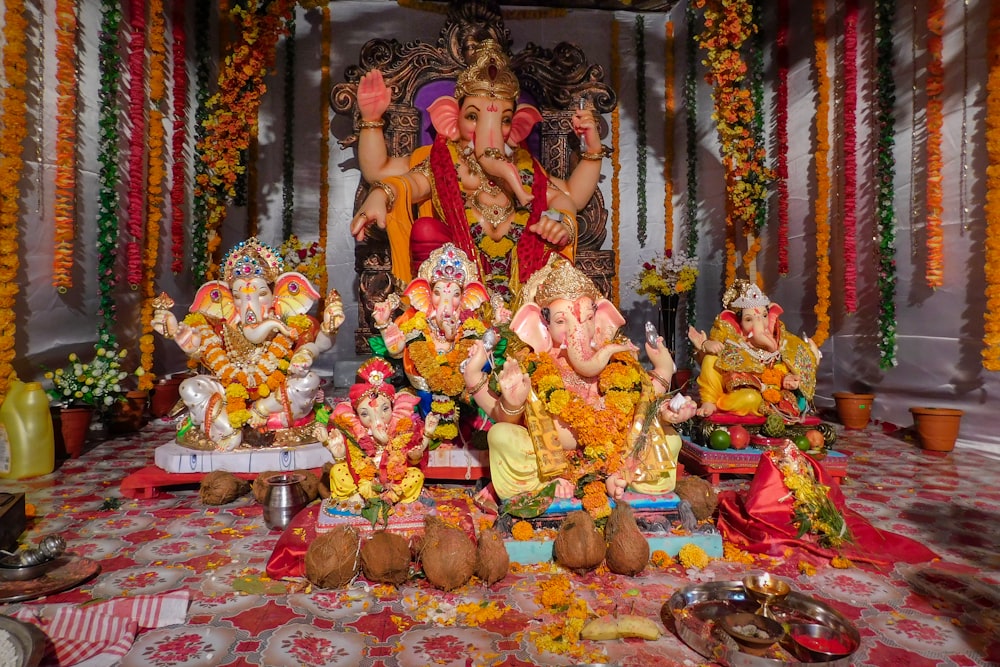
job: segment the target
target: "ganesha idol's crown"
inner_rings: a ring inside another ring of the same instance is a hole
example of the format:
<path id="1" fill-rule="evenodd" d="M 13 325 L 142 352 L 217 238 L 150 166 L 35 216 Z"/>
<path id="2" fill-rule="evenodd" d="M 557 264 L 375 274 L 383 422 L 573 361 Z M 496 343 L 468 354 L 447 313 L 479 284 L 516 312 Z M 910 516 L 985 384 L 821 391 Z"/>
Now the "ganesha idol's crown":
<path id="1" fill-rule="evenodd" d="M 737 279 L 725 292 L 723 296 L 723 301 L 724 305 L 727 310 L 736 311 L 748 308 L 767 307 L 771 303 L 769 299 L 761 290 L 758 286 L 744 279 Z"/>
<path id="2" fill-rule="evenodd" d="M 519 84 L 517 78 L 510 68 L 508 58 L 497 42 L 487 38 L 476 47 L 474 63 L 459 75 L 454 96 L 459 100 L 468 96 L 481 97 L 504 100 L 516 101 L 519 95 Z"/>
<path id="3" fill-rule="evenodd" d="M 441 281 L 455 282 L 464 288 L 468 282 L 476 277 L 476 267 L 468 258 L 466 254 L 451 243 L 447 243 L 431 253 L 428 258 L 420 265 L 418 276 L 431 284 Z"/>
<path id="4" fill-rule="evenodd" d="M 588 297 L 595 301 L 601 298 L 601 294 L 591 279 L 564 258 L 554 254 L 545 267 L 535 272 L 528 281 L 524 289 L 525 294 L 521 296 L 525 301 L 532 300 L 540 307 L 546 307 L 559 298 L 574 301 L 582 297 Z"/>
<path id="5" fill-rule="evenodd" d="M 273 248 L 260 242 L 256 237 L 251 237 L 232 248 L 223 261 L 223 278 L 227 283 L 239 278 L 248 279 L 258 277 L 262 278 L 269 283 L 274 283 L 283 270 L 284 261 Z"/>

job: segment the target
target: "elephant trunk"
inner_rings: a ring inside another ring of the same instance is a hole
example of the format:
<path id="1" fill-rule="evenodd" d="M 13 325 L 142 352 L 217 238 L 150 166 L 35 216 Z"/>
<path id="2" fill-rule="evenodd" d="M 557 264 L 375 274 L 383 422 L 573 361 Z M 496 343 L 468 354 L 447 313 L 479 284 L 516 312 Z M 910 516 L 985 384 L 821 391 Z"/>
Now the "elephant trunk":
<path id="1" fill-rule="evenodd" d="M 242 330 L 244 337 L 252 343 L 256 344 L 260 344 L 276 331 L 286 335 L 290 335 L 291 331 L 284 323 L 279 320 L 273 319 L 267 319 L 255 325 L 245 325 Z"/>
<path id="2" fill-rule="evenodd" d="M 599 374 L 607 365 L 610 359 L 610 354 L 605 355 L 602 348 L 596 354 L 589 344 L 592 338 L 588 340 L 582 327 L 577 326 L 568 337 L 566 348 L 567 357 L 572 368 L 582 377 L 593 377 Z"/>

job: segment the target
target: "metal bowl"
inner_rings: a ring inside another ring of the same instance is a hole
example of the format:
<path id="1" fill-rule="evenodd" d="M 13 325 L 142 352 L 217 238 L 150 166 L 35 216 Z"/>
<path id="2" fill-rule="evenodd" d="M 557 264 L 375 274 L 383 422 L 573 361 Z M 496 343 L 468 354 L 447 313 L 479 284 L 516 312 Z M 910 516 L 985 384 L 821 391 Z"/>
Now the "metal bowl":
<path id="1" fill-rule="evenodd" d="M 858 642 L 846 633 L 818 623 L 791 624 L 786 632 L 800 659 L 812 662 L 827 662 L 839 659 L 852 654 L 858 647 Z"/>
<path id="2" fill-rule="evenodd" d="M 785 630 L 781 623 L 761 615 L 744 612 L 734 613 L 718 618 L 718 625 L 740 646 L 741 650 L 752 655 L 762 655 L 772 646 L 780 641 L 785 636 Z"/>
<path id="3" fill-rule="evenodd" d="M 8 616 L 0 615 L 0 638 L 6 639 L 14 646 L 15 660 L 13 664 L 19 667 L 35 667 L 40 663 L 45 651 L 45 635 L 38 629 L 33 626 Z"/>
<path id="4" fill-rule="evenodd" d="M 5 559 L 0 562 L 0 581 L 29 581 L 40 577 L 52 570 L 65 561 L 65 559 L 59 558 L 52 558 L 40 562 L 27 565 L 16 564 L 10 559 Z"/>

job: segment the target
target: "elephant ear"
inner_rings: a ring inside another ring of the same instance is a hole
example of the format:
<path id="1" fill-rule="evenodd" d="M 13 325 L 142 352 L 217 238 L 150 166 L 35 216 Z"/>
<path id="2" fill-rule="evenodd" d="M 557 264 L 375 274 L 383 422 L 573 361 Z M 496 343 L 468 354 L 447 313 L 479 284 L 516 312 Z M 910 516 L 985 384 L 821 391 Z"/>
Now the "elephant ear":
<path id="1" fill-rule="evenodd" d="M 522 104 L 518 106 L 513 115 L 511 129 L 508 139 L 508 143 L 514 145 L 519 144 L 528 137 L 535 125 L 543 120 L 542 116 L 538 109 L 532 105 L 528 104 Z"/>
<path id="2" fill-rule="evenodd" d="M 532 348 L 536 352 L 548 352 L 552 347 L 552 341 L 540 307 L 534 303 L 527 303 L 520 308 L 511 320 L 510 329 L 519 336 L 519 338 Z"/>
<path id="3" fill-rule="evenodd" d="M 413 419 L 417 414 L 417 407 L 420 402 L 420 398 L 410 393 L 404 392 L 396 395 L 393 400 L 392 421 L 394 426 L 400 419 L 405 418 Z"/>
<path id="4" fill-rule="evenodd" d="M 366 432 L 349 401 L 343 401 L 335 406 L 330 416 L 335 420 L 339 419 L 349 427 L 350 431 L 349 435 L 355 438 L 360 438 Z"/>
<path id="5" fill-rule="evenodd" d="M 779 317 L 783 313 L 783 309 L 780 305 L 772 303 L 768 309 L 768 331 L 774 333 L 776 329 Z"/>
<path id="6" fill-rule="evenodd" d="M 403 296 L 409 299 L 411 305 L 420 312 L 426 314 L 430 311 L 432 303 L 431 300 L 431 288 L 429 282 L 423 278 L 416 278 L 410 282 L 404 291 Z"/>
<path id="7" fill-rule="evenodd" d="M 427 111 L 431 119 L 432 124 L 438 133 L 442 134 L 452 141 L 459 140 L 458 120 L 460 113 L 460 109 L 457 100 L 450 96 L 442 96 L 435 100 L 427 107 Z"/>
<path id="8" fill-rule="evenodd" d="M 611 342 L 614 338 L 618 330 L 626 323 L 625 319 L 617 308 L 608 300 L 603 298 L 598 300 L 595 306 L 595 339 L 598 346 Z"/>
<path id="9" fill-rule="evenodd" d="M 200 287 L 193 300 L 189 312 L 200 314 L 213 319 L 223 320 L 232 325 L 237 323 L 238 315 L 230 287 L 224 282 L 216 280 L 207 282 Z"/>
<path id="10" fill-rule="evenodd" d="M 273 289 L 274 301 L 274 309 L 279 318 L 284 319 L 293 315 L 305 314 L 320 297 L 319 293 L 302 273 L 295 272 L 287 272 L 278 277 Z"/>
<path id="11" fill-rule="evenodd" d="M 470 281 L 463 291 L 461 305 L 464 310 L 477 310 L 481 305 L 489 300 L 489 295 L 484 285 L 477 281 Z"/>

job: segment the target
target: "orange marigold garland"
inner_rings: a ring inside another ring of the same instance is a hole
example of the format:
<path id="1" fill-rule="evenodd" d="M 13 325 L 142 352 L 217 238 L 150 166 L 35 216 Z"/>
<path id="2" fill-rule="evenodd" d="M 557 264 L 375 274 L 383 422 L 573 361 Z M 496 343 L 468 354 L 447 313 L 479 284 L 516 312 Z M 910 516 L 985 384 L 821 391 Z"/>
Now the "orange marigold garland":
<path id="1" fill-rule="evenodd" d="M 128 168 L 129 178 L 127 217 L 126 221 L 127 239 L 126 244 L 127 280 L 134 290 L 139 288 L 142 274 L 141 242 L 143 231 L 144 175 L 144 154 L 146 141 L 145 90 L 145 74 L 144 69 L 146 18 L 144 0 L 130 0 L 129 78 L 129 123 L 130 127 Z"/>
<path id="2" fill-rule="evenodd" d="M 615 269 L 611 287 L 611 300 L 617 306 L 620 302 L 620 226 L 621 222 L 620 207 L 621 196 L 620 191 L 620 174 L 621 170 L 620 151 L 620 120 L 619 105 L 616 105 L 611 114 L 612 170 L 611 192 L 612 218 L 612 248 L 615 265 Z M 620 47 L 619 24 L 612 16 L 611 29 L 611 64 L 610 75 L 612 89 L 619 90 L 621 82 Z"/>
<path id="3" fill-rule="evenodd" d="M 831 293 L 830 289 L 831 267 L 829 256 L 830 238 L 831 233 L 829 215 L 830 189 L 830 179 L 828 163 L 830 146 L 828 113 L 829 115 L 830 85 L 827 69 L 826 0 L 814 0 L 812 13 L 814 33 L 814 51 L 817 92 L 816 126 L 815 175 L 817 196 L 814 208 L 814 216 L 816 223 L 817 302 L 814 308 L 817 318 L 817 327 L 812 339 L 820 347 L 829 337 L 830 323 L 829 313 Z"/>
<path id="4" fill-rule="evenodd" d="M 19 290 L 17 275 L 19 267 L 18 228 L 20 197 L 12 194 L 19 192 L 18 183 L 23 171 L 22 146 L 27 134 L 26 116 L 27 108 L 27 71 L 26 48 L 28 28 L 23 0 L 5 0 L 2 25 L 3 39 L 2 59 L 4 87 L 0 120 L 0 191 L 7 196 L 0 197 L 0 401 L 6 396 L 10 381 L 18 377 L 11 364 L 15 355 L 16 323 L 14 307 Z"/>
<path id="5" fill-rule="evenodd" d="M 927 27 L 928 33 L 927 45 L 928 59 L 925 87 L 927 96 L 926 118 L 927 144 L 926 184 L 927 232 L 926 244 L 927 250 L 926 282 L 929 287 L 936 288 L 943 286 L 943 235 L 941 214 L 943 210 L 942 181 L 942 143 L 944 75 L 942 34 L 944 18 L 944 0 L 931 0 L 928 7 Z"/>
<path id="6" fill-rule="evenodd" d="M 76 168 L 77 79 L 76 67 L 77 57 L 76 51 L 77 21 L 75 0 L 57 0 L 55 8 L 56 27 L 57 91 L 57 113 L 54 222 L 53 285 L 60 293 L 65 293 L 72 285 L 72 273 L 75 230 Z"/>
<path id="7" fill-rule="evenodd" d="M 986 177 L 986 201 L 984 207 L 986 222 L 985 263 L 986 291 L 986 304 L 984 333 L 983 366 L 988 371 L 1000 371 L 1000 2 L 991 2 L 988 31 L 988 56 L 989 70 L 987 82 L 986 119 L 986 141 L 989 166 Z"/>

